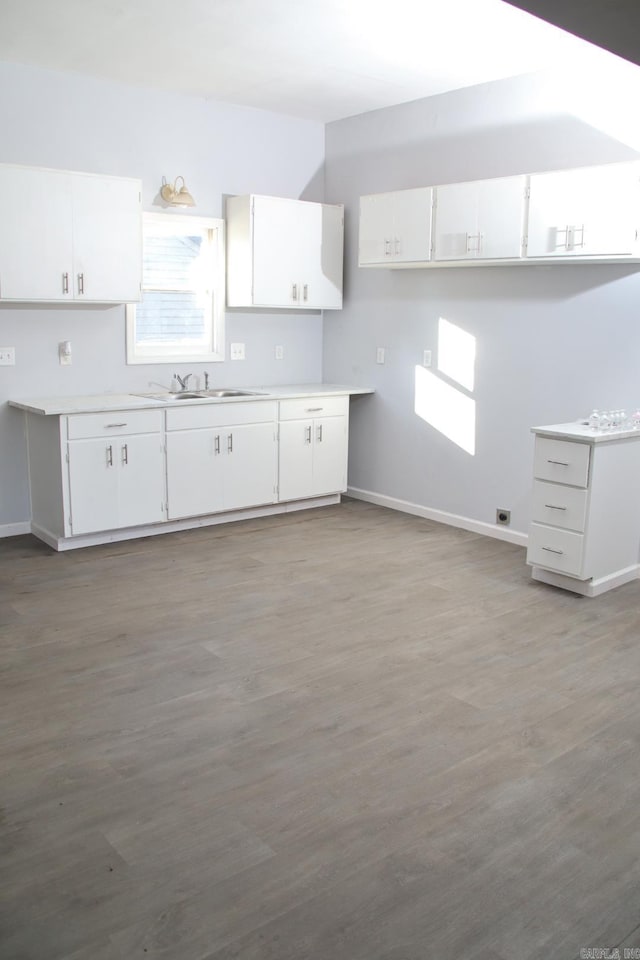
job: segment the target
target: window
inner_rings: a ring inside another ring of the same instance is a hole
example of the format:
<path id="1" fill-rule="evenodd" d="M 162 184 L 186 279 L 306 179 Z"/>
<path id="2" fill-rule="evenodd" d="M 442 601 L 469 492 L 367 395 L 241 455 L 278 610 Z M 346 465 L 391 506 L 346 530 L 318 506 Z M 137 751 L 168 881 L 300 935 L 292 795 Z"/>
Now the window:
<path id="1" fill-rule="evenodd" d="M 224 360 L 224 222 L 218 219 L 162 214 L 143 214 L 143 278 L 141 303 L 127 305 L 127 362 L 131 364 Z"/>

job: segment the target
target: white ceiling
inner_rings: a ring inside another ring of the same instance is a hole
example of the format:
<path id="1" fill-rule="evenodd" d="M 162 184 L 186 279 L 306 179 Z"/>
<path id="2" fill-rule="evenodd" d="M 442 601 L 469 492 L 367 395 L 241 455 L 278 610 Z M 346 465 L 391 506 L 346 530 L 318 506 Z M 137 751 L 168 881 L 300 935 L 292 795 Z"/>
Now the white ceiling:
<path id="1" fill-rule="evenodd" d="M 484 82 L 558 66 L 571 58 L 589 56 L 590 45 L 499 0 L 170 0 L 2 0 L 0 7 L 0 59 L 61 70 L 254 107 L 324 122 Z"/>

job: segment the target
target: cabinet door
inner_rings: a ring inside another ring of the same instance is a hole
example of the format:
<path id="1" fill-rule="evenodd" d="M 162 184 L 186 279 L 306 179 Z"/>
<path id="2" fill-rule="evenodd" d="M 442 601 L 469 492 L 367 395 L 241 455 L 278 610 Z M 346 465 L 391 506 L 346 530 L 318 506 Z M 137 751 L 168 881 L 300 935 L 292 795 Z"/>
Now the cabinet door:
<path id="1" fill-rule="evenodd" d="M 280 198 L 255 196 L 253 200 L 253 231 L 252 235 L 253 279 L 253 302 L 255 306 L 289 307 L 298 305 L 305 258 L 306 243 L 301 250 L 300 238 L 303 234 L 301 205 L 298 201 Z"/>
<path id="2" fill-rule="evenodd" d="M 224 509 L 223 482 L 222 429 L 211 429 L 172 431 L 167 434 L 167 494 L 169 519 L 202 515 L 218 512 Z"/>
<path id="3" fill-rule="evenodd" d="M 139 184 L 132 180 L 80 175 L 73 175 L 73 222 L 74 244 L 73 286 L 74 298 L 97 302 L 128 302 L 140 300 L 141 292 L 142 239 L 141 230 L 141 209 Z"/>
<path id="4" fill-rule="evenodd" d="M 343 255 L 343 208 L 339 205 L 308 203 L 301 203 L 301 212 L 299 250 L 304 253 L 300 279 L 300 306 L 317 309 L 340 309 L 342 305 Z"/>
<path id="5" fill-rule="evenodd" d="M 279 501 L 285 501 L 314 496 L 313 465 L 313 420 L 292 420 L 281 422 L 279 426 Z"/>
<path id="6" fill-rule="evenodd" d="M 447 185 L 436 188 L 435 260 L 472 260 L 517 258 L 521 257 L 526 185 L 526 177 L 518 177 Z"/>
<path id="7" fill-rule="evenodd" d="M 118 513 L 118 527 L 125 527 L 158 522 L 164 520 L 164 454 L 160 434 L 121 437 L 114 441 L 114 446 L 117 450 L 119 462 L 118 467 L 118 490 L 119 494 Z"/>
<path id="8" fill-rule="evenodd" d="M 391 240 L 391 260 L 403 263 L 422 262 L 431 260 L 432 230 L 432 210 L 433 190 L 429 187 L 400 191 L 394 193 L 393 234 Z"/>
<path id="9" fill-rule="evenodd" d="M 275 502 L 276 474 L 277 466 L 276 455 L 277 447 L 273 423 L 261 423 L 236 426 L 223 431 L 221 439 L 224 459 L 224 509 L 231 510 Z"/>
<path id="10" fill-rule="evenodd" d="M 560 257 L 623 256 L 633 254 L 636 240 L 637 218 L 636 212 L 639 198 L 638 170 L 635 164 L 610 166 L 535 175 L 530 178 L 529 219 L 527 257 Z"/>
<path id="11" fill-rule="evenodd" d="M 321 495 L 345 491 L 347 483 L 347 458 L 348 454 L 347 431 L 347 419 L 343 417 L 333 417 L 314 420 L 313 428 L 313 495 Z"/>
<path id="12" fill-rule="evenodd" d="M 376 264 L 386 263 L 391 259 L 393 250 L 392 245 L 395 202 L 393 193 L 387 193 L 360 197 L 359 247 L 359 265 Z"/>
<path id="13" fill-rule="evenodd" d="M 112 529 L 119 527 L 118 488 L 118 466 L 119 438 L 75 440 L 68 443 L 69 469 L 69 485 L 71 516 L 71 527 L 73 535 Z"/>
<path id="14" fill-rule="evenodd" d="M 71 177 L 60 172 L 8 165 L 1 167 L 3 184 L 3 207 L 0 219 L 0 295 L 2 299 L 51 301 L 72 299 L 72 242 Z"/>

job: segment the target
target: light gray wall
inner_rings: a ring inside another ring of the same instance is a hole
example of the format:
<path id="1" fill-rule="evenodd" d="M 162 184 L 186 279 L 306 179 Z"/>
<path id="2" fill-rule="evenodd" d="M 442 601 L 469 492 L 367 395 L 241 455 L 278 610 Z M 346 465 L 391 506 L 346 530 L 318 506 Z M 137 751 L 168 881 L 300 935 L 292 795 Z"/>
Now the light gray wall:
<path id="1" fill-rule="evenodd" d="M 72 75 L 0 63 L 0 161 L 141 178 L 144 210 L 163 209 L 153 205 L 163 176 L 170 180 L 182 174 L 197 202 L 194 214 L 223 217 L 223 197 L 232 194 L 253 193 L 321 200 L 323 188 L 324 127 L 320 124 L 188 97 L 160 93 Z M 146 390 L 150 381 L 170 382 L 171 366 L 127 366 L 125 362 L 124 308 L 17 308 L 4 305 L 0 307 L 0 345 L 16 347 L 16 368 L 0 367 L 0 526 L 28 521 L 29 507 L 22 415 L 6 405 L 9 398 Z M 320 313 L 231 312 L 227 314 L 227 343 L 238 341 L 246 343 L 246 360 L 209 365 L 214 385 L 321 381 L 322 321 Z M 57 343 L 68 338 L 73 344 L 73 365 L 65 368 L 58 365 Z M 284 361 L 274 360 L 274 345 L 284 346 Z M 181 370 L 199 372 L 202 365 L 181 365 Z"/>
<path id="2" fill-rule="evenodd" d="M 374 386 L 376 395 L 353 403 L 349 477 L 351 486 L 479 521 L 493 524 L 497 506 L 512 509 L 512 530 L 525 531 L 528 523 L 532 456 L 531 425 L 573 420 L 596 407 L 640 407 L 640 274 L 638 267 L 593 265 L 412 270 L 362 269 L 357 266 L 359 195 L 419 186 L 634 159 L 640 143 L 634 99 L 626 86 L 588 96 L 586 89 L 564 87 L 551 78 L 522 77 L 516 80 L 487 84 L 333 123 L 326 128 L 326 200 L 345 202 L 346 238 L 345 308 L 324 319 L 324 379 Z M 427 347 L 437 352 L 437 323 L 442 316 L 476 336 L 477 445 L 475 457 L 463 451 L 414 414 L 415 369 Z M 377 345 L 387 349 L 385 366 L 375 363 Z"/>

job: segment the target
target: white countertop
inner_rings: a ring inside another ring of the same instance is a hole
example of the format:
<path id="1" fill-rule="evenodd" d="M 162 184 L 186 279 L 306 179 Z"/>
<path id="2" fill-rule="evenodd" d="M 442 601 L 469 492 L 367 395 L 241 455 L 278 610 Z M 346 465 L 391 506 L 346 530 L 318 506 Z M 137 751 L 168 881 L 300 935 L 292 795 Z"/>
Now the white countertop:
<path id="1" fill-rule="evenodd" d="M 9 401 L 10 406 L 32 413 L 43 415 L 65 415 L 83 413 L 105 412 L 122 409 L 165 408 L 171 406 L 230 403 L 260 400 L 273 400 L 322 396 L 364 395 L 374 393 L 371 388 L 332 384 L 317 384 L 232 387 L 254 392 L 259 395 L 235 397 L 206 397 L 188 400 L 165 400 L 132 394 L 100 394 L 96 395 L 34 398 L 17 398 Z"/>
<path id="2" fill-rule="evenodd" d="M 593 431 L 588 424 L 581 421 L 567 423 L 532 427 L 531 432 L 537 435 L 542 435 L 561 439 L 574 440 L 593 443 L 599 443 L 630 439 L 640 439 L 640 430 L 627 429 L 608 431 Z"/>

